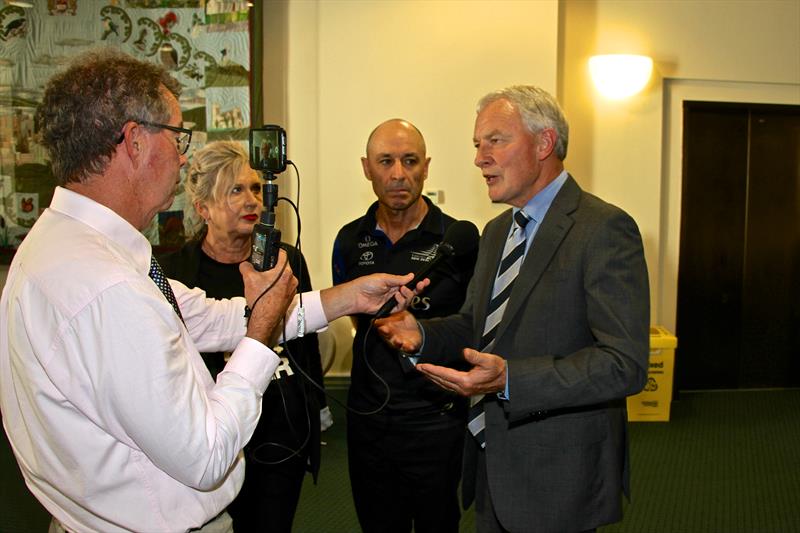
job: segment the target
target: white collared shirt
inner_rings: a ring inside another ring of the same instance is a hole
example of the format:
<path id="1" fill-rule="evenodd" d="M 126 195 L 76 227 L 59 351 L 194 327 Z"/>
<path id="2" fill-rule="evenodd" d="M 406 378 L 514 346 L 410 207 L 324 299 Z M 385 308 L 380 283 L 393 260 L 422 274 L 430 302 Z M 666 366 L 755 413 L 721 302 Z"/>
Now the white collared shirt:
<path id="1" fill-rule="evenodd" d="M 244 298 L 217 301 L 205 298 L 205 292 L 170 281 L 186 323 L 185 327 L 148 274 L 152 249 L 141 233 L 111 210 L 83 196 L 57 187 L 52 201 L 23 242 L 12 263 L 0 304 L 0 407 L 5 428 L 28 487 L 49 512 L 70 531 L 183 531 L 203 524 L 223 510 L 239 490 L 245 472 L 241 449 L 251 436 L 260 415 L 262 395 L 280 359 L 263 344 L 245 337 Z M 214 383 L 198 352 L 234 349 L 231 359 Z M 318 293 L 304 294 L 307 331 L 327 325 Z M 296 318 L 288 322 L 286 331 L 296 331 Z"/>

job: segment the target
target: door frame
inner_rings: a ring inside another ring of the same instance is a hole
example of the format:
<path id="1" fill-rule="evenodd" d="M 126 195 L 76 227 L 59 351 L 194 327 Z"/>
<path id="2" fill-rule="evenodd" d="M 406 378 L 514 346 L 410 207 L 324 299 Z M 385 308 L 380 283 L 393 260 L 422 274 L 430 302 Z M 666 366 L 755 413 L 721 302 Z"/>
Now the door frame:
<path id="1" fill-rule="evenodd" d="M 675 79 L 664 79 L 664 100 L 662 170 L 660 204 L 658 284 L 657 293 L 661 295 L 659 309 L 652 315 L 660 317 L 664 326 L 674 333 L 676 326 L 682 190 L 683 124 L 683 101 L 688 100 L 758 104 L 781 104 L 800 105 L 800 84 L 752 83 Z"/>

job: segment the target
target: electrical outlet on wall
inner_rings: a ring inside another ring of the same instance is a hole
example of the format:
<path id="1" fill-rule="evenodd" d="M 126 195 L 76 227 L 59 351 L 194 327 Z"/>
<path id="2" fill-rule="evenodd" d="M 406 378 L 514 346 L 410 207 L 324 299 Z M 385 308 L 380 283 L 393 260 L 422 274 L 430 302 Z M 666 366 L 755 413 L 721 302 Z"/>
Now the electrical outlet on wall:
<path id="1" fill-rule="evenodd" d="M 439 205 L 444 204 L 445 200 L 445 195 L 443 190 L 430 190 L 423 193 L 430 199 L 434 205 Z"/>

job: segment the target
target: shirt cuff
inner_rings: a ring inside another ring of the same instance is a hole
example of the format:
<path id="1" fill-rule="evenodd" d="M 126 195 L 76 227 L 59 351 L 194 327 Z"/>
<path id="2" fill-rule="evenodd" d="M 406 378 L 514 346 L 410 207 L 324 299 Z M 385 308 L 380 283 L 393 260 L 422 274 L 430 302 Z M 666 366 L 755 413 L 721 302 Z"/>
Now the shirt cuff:
<path id="1" fill-rule="evenodd" d="M 508 365 L 505 361 L 506 373 L 506 381 L 503 393 L 498 391 L 497 396 L 498 398 L 505 401 L 510 401 L 509 386 L 509 374 Z"/>
<path id="2" fill-rule="evenodd" d="M 279 357 L 269 348 L 260 342 L 249 337 L 245 337 L 240 340 L 223 370 L 236 373 L 253 383 L 261 393 L 265 391 L 280 361 Z"/>
<path id="3" fill-rule="evenodd" d="M 284 339 L 282 334 L 279 343 L 299 337 L 305 334 L 323 330 L 329 325 L 323 309 L 319 290 L 302 293 L 303 299 L 302 313 L 299 304 L 299 295 L 295 296 L 287 311 L 285 332 L 287 337 Z"/>

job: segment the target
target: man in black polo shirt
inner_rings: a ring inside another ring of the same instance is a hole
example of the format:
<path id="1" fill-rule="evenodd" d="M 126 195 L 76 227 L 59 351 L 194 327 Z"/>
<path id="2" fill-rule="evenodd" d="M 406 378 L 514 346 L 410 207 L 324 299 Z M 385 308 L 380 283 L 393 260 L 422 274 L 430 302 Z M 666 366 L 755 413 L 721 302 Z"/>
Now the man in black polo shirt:
<path id="1" fill-rule="evenodd" d="M 385 344 L 370 326 L 371 317 L 362 315 L 353 318 L 357 325 L 348 402 L 348 451 L 351 486 L 359 522 L 365 533 L 409 532 L 457 532 L 460 513 L 457 497 L 467 405 L 465 399 L 441 390 L 415 371 L 409 371 L 400 354 Z M 362 163 L 364 172 L 378 199 L 363 216 L 345 225 L 338 233 L 333 250 L 333 278 L 335 285 L 372 272 L 402 273 L 416 272 L 433 259 L 447 227 L 455 221 L 421 195 L 430 162 L 422 135 L 415 126 L 405 120 L 393 119 L 382 123 L 370 134 Z M 474 252 L 443 264 L 432 271 L 430 287 L 414 300 L 409 309 L 419 319 L 455 314 L 463 303 L 476 258 Z"/>

